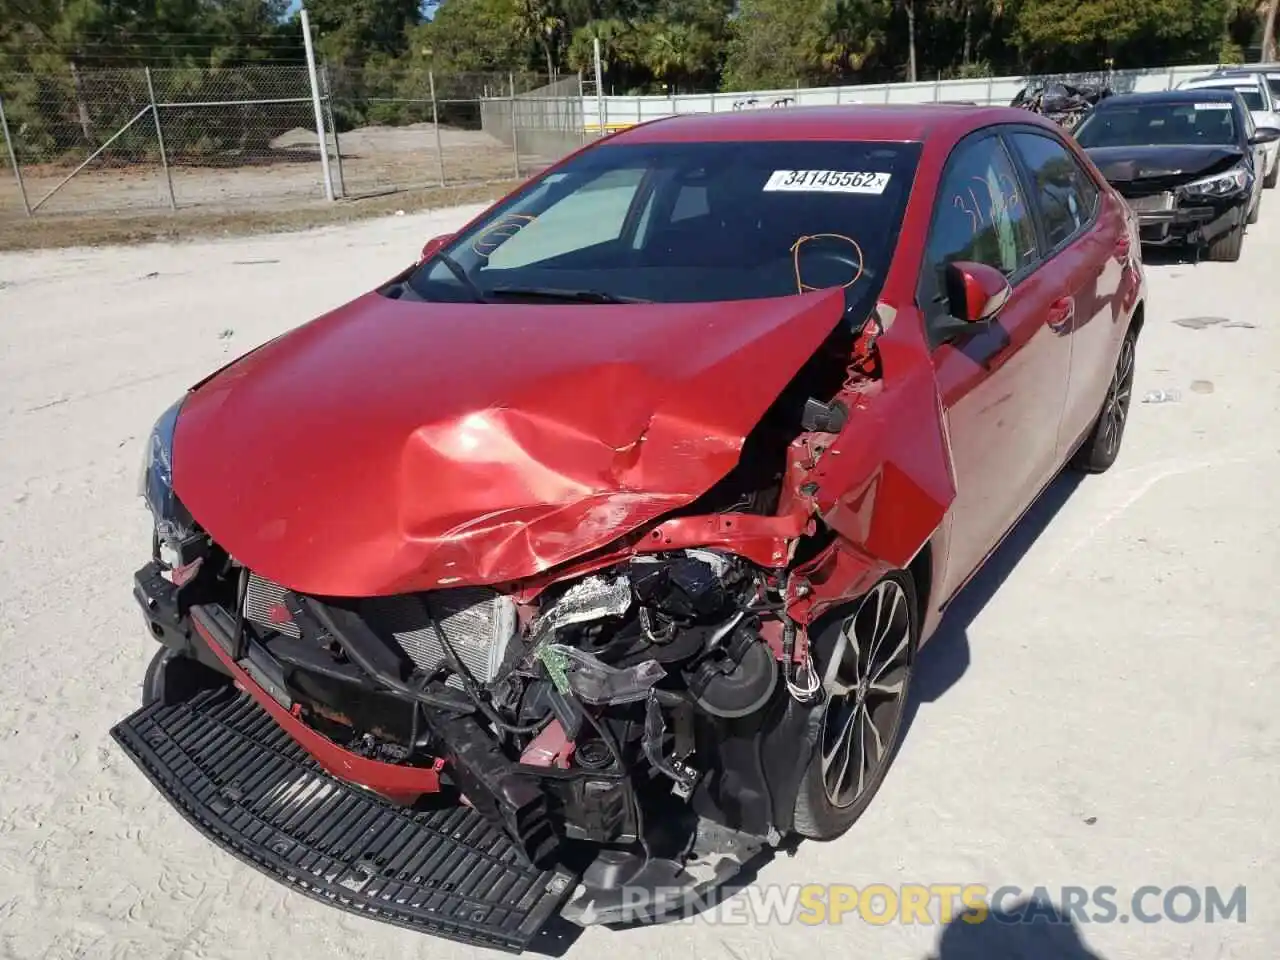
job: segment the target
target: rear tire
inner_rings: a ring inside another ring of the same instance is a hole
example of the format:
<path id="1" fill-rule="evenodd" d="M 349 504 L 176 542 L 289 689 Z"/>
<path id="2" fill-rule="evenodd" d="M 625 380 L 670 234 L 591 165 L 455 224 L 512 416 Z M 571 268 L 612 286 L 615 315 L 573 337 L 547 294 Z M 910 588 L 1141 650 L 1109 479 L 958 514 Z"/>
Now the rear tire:
<path id="1" fill-rule="evenodd" d="M 1131 399 L 1133 378 L 1136 361 L 1136 331 L 1131 327 L 1123 340 L 1118 360 L 1101 410 L 1089 434 L 1070 462 L 1071 469 L 1090 474 L 1102 473 L 1111 467 L 1117 459 L 1122 441 Z"/>
<path id="2" fill-rule="evenodd" d="M 1208 259 L 1217 262 L 1235 262 L 1240 259 L 1244 237 L 1244 226 L 1236 226 L 1208 244 Z"/>
<path id="3" fill-rule="evenodd" d="M 886 776 L 899 744 L 919 632 L 918 609 L 911 575 L 897 571 L 886 576 L 852 607 L 852 613 L 816 637 L 815 664 L 823 680 L 825 700 L 821 731 L 801 780 L 794 810 L 794 830 L 803 837 L 819 840 L 832 840 L 846 832 L 867 808 Z"/>

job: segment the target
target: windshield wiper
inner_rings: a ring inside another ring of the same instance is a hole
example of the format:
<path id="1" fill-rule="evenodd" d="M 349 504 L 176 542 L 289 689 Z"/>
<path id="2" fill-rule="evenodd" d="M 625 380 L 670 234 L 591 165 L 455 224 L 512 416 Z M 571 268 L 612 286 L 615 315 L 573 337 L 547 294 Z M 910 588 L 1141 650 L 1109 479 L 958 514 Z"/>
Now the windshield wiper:
<path id="1" fill-rule="evenodd" d="M 449 255 L 442 252 L 437 252 L 434 257 L 442 262 L 461 284 L 466 287 L 476 303 L 490 303 L 479 287 L 471 278 L 463 267 Z"/>
<path id="2" fill-rule="evenodd" d="M 573 302 L 611 304 L 624 304 L 651 303 L 651 300 L 622 296 L 590 289 L 565 289 L 542 287 L 513 287 L 506 286 L 492 288 L 490 295 L 559 300 Z"/>

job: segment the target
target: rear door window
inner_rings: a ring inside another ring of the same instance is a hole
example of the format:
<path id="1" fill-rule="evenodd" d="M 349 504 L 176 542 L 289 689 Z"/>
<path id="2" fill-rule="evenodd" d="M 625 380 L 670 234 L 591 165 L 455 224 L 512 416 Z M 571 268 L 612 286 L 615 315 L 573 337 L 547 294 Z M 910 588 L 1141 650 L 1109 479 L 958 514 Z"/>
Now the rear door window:
<path id="1" fill-rule="evenodd" d="M 1082 232 L 1096 215 L 1100 194 L 1098 186 L 1065 146 L 1049 136 L 1036 133 L 1018 132 L 1009 136 L 1014 148 L 1024 162 L 1032 180 L 1032 201 L 1038 208 L 1044 226 L 1047 244 L 1051 251 L 1057 249 Z"/>

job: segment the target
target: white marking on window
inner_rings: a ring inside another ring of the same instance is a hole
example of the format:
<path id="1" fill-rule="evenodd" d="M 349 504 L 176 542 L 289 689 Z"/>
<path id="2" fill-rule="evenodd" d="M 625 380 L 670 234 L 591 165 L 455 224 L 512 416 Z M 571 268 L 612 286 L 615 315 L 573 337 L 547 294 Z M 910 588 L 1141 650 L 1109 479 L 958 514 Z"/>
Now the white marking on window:
<path id="1" fill-rule="evenodd" d="M 768 192 L 827 192 L 877 195 L 883 194 L 891 179 L 891 174 L 886 172 L 818 170 L 775 170 L 762 189 Z"/>

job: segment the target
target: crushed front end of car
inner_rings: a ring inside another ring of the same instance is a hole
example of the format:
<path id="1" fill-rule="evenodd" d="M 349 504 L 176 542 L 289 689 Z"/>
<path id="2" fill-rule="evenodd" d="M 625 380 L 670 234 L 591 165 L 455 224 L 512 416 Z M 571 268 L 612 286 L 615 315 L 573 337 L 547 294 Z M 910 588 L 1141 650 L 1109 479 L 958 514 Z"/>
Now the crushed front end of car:
<path id="1" fill-rule="evenodd" d="M 369 916 L 462 941 L 521 951 L 557 913 L 581 925 L 656 917 L 696 901 L 792 834 L 801 778 L 814 760 L 825 702 L 820 650 L 835 651 L 850 609 L 886 572 L 906 569 L 941 523 L 954 495 L 938 391 L 921 324 L 900 323 L 872 286 L 850 289 L 848 264 L 828 288 L 803 289 L 796 243 L 781 237 L 781 275 L 795 293 L 735 301 L 637 302 L 537 288 L 517 307 L 421 296 L 402 278 L 252 352 L 196 386 L 159 420 L 148 444 L 142 487 L 154 520 L 153 554 L 134 580 L 147 629 L 162 645 L 144 681 L 144 707 L 114 728 L 114 737 L 171 803 L 216 843 L 302 892 Z M 799 202 L 779 192 L 784 213 Z"/>
<path id="2" fill-rule="evenodd" d="M 681 506 L 653 496 L 659 515 L 580 553 L 589 525 L 581 522 L 522 545 L 523 569 L 508 554 L 502 570 L 524 574 L 492 584 L 470 569 L 463 583 L 358 596 L 292 587 L 242 561 L 200 523 L 174 489 L 184 448 L 173 449 L 175 429 L 199 404 L 203 385 L 162 417 L 148 444 L 143 491 L 156 523 L 152 558 L 135 576 L 134 592 L 149 631 L 162 646 L 144 680 L 144 708 L 114 729 L 116 739 L 176 807 L 222 846 L 309 894 L 393 922 L 469 942 L 520 951 L 556 911 L 581 924 L 637 919 L 637 890 L 650 893 L 640 912 L 656 916 L 701 897 L 789 835 L 798 781 L 812 751 L 823 698 L 810 647 L 838 625 L 832 613 L 893 564 L 903 564 L 940 517 L 951 494 L 945 470 L 935 478 L 917 472 L 943 449 L 941 436 L 900 426 L 937 410 L 929 385 L 905 371 L 898 391 L 886 390 L 875 368 L 883 307 L 859 332 L 830 356 L 858 358 L 837 368 L 827 400 L 782 389 L 745 438 L 718 437 L 746 452 L 709 490 L 689 489 Z M 877 549 L 874 557 L 818 526 L 823 514 Z M 857 517 L 847 501 L 822 503 L 822 479 L 858 492 Z M 494 542 L 509 550 L 512 532 L 490 513 Z M 849 416 L 866 417 L 862 437 L 841 439 Z M 884 520 L 910 501 L 916 525 Z M 552 559 L 556 542 L 566 557 L 543 570 L 536 545 Z M 255 519 L 258 530 L 286 511 L 279 505 Z M 537 517 L 525 515 L 521 535 L 539 528 Z M 816 386 L 807 367 L 793 383 Z"/>
<path id="3" fill-rule="evenodd" d="M 1253 172 L 1238 164 L 1219 173 L 1194 177 L 1169 177 L 1114 183 L 1137 216 L 1142 244 L 1149 246 L 1182 246 L 1201 247 L 1230 230 L 1243 228 L 1247 221 L 1253 194 Z"/>

